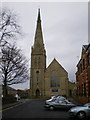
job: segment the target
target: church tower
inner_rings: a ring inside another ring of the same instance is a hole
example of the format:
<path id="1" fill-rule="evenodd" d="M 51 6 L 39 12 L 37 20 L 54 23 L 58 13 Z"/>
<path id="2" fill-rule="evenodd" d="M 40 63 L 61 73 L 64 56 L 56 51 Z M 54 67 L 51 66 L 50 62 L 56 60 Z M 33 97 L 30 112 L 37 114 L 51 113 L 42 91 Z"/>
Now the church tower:
<path id="1" fill-rule="evenodd" d="M 38 14 L 37 23 L 35 35 L 34 42 L 34 44 L 31 49 L 31 66 L 30 81 L 30 94 L 33 98 L 33 96 L 37 97 L 40 96 L 44 96 L 45 94 L 45 77 L 46 61 L 46 52 L 44 47 L 43 38 L 41 23 L 40 10 L 39 8 L 38 10 Z"/>
<path id="2" fill-rule="evenodd" d="M 44 45 L 42 30 L 41 22 L 40 9 L 38 9 L 37 23 L 36 28 L 35 34 L 34 43 L 31 49 L 31 60 L 30 77 L 30 97 L 35 98 L 39 97 L 39 96 L 43 98 L 44 96 L 50 98 L 50 96 L 55 95 L 61 95 L 69 97 L 67 96 L 69 96 L 69 92 L 73 91 L 73 89 L 75 85 L 76 84 L 71 84 L 69 81 L 68 77 L 68 73 L 62 66 L 54 57 L 54 59 L 48 66 L 46 69 L 46 51 Z"/>

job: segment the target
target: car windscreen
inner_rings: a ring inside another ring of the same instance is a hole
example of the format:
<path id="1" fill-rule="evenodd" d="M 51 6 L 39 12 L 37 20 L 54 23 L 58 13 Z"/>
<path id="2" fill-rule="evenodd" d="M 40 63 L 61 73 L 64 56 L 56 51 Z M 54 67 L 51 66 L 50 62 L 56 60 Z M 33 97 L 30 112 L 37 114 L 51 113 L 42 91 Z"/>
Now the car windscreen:
<path id="1" fill-rule="evenodd" d="M 90 103 L 87 103 L 83 106 L 87 106 L 85 107 L 90 106 Z"/>

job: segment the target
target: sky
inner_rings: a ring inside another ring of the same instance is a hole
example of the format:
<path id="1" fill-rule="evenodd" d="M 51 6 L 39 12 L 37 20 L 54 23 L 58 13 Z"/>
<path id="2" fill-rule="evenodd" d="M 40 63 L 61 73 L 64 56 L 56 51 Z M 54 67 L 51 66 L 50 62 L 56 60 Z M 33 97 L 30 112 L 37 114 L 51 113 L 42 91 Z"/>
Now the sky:
<path id="1" fill-rule="evenodd" d="M 17 15 L 19 19 L 18 20 L 19 23 L 22 27 L 23 33 L 24 35 L 16 41 L 18 46 L 26 57 L 28 61 L 29 68 L 30 68 L 31 56 L 31 46 L 33 46 L 35 34 L 36 26 L 37 22 L 38 8 L 40 8 L 41 14 L 41 20 L 43 35 L 44 45 L 46 50 L 46 54 L 47 58 L 46 57 L 47 65 L 47 66 L 51 63 L 54 58 L 61 64 L 68 73 L 69 80 L 71 81 L 75 81 L 76 79 L 75 74 L 77 69 L 76 66 L 80 59 L 82 47 L 82 45 L 84 45 L 88 44 L 88 2 L 24 2 L 26 1 L 18 2 L 8 2 L 4 1 L 6 2 L 2 2 L 2 7 L 6 7 L 14 11 Z M 27 82 L 23 84 L 13 85 L 14 88 L 19 89 L 25 89 L 29 88 L 29 81 L 27 81 Z"/>

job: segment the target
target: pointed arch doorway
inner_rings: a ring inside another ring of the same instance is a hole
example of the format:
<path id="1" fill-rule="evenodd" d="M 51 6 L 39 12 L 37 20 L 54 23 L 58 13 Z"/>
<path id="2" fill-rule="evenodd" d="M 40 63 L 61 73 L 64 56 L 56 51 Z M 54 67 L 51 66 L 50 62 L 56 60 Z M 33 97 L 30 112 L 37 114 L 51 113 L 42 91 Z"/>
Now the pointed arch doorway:
<path id="1" fill-rule="evenodd" d="M 39 97 L 40 95 L 40 90 L 38 89 L 36 89 L 36 97 Z"/>

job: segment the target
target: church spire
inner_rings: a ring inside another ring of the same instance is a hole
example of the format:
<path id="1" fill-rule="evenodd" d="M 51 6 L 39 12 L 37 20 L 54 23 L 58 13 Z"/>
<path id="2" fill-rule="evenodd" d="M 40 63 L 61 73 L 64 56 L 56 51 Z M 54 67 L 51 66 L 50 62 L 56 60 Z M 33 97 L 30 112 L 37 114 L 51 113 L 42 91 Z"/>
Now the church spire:
<path id="1" fill-rule="evenodd" d="M 37 22 L 40 22 L 41 21 L 40 16 L 40 7 L 38 10 L 38 17 Z"/>
<path id="2" fill-rule="evenodd" d="M 40 12 L 40 8 L 39 7 L 38 12 L 37 23 L 35 35 L 34 46 L 35 49 L 39 49 L 39 48 L 44 50 L 43 37 L 42 33 L 41 20 Z"/>

